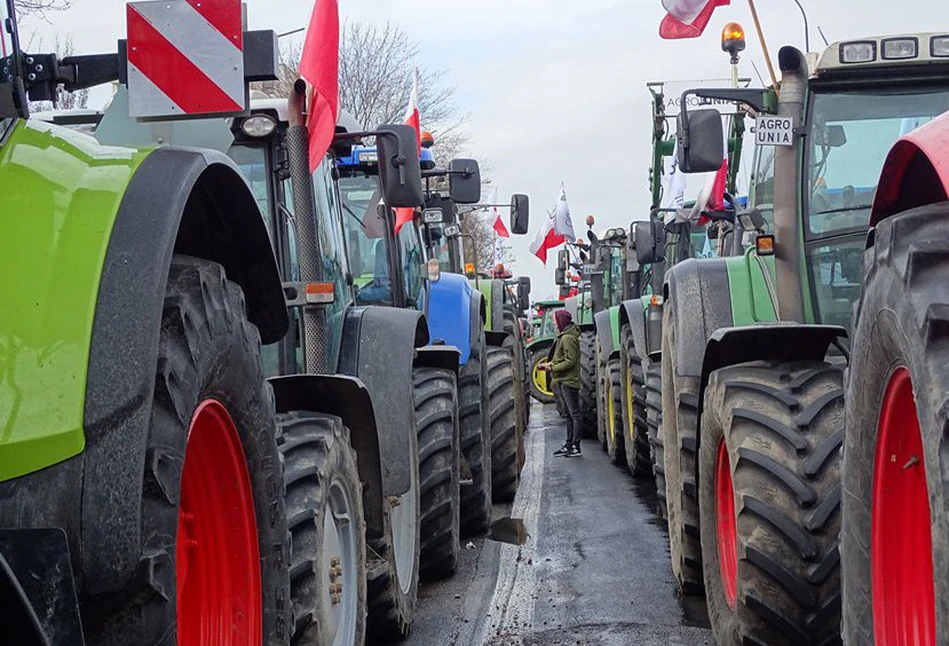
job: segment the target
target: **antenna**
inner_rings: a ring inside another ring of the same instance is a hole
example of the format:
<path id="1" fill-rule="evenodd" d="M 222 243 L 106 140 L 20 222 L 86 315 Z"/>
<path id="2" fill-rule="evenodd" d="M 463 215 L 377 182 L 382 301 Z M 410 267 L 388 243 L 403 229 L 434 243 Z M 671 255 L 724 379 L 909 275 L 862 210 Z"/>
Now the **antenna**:
<path id="1" fill-rule="evenodd" d="M 751 63 L 754 70 L 762 86 L 762 87 L 766 87 L 766 85 L 761 74 L 754 61 L 752 59 Z"/>
<path id="2" fill-rule="evenodd" d="M 818 24 L 817 29 L 825 45 L 825 47 L 829 47 L 830 43 L 829 43 L 827 38 L 822 30 L 822 29 Z"/>

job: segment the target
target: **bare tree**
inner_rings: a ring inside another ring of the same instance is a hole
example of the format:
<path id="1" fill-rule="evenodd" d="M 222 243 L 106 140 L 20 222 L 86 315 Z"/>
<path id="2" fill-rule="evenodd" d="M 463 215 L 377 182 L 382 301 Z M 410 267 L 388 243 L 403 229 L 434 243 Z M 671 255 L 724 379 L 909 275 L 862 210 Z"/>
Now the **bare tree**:
<path id="1" fill-rule="evenodd" d="M 71 7 L 71 0 L 14 0 L 14 5 L 19 16 L 32 15 L 38 15 L 45 18 L 45 13 L 49 11 L 62 11 Z"/>
<path id="2" fill-rule="evenodd" d="M 412 69 L 419 67 L 419 106 L 423 128 L 433 133 L 436 139 L 434 151 L 437 160 L 443 162 L 461 154 L 468 140 L 464 129 L 469 115 L 460 112 L 455 102 L 455 88 L 447 83 L 447 71 L 430 69 L 418 63 L 420 44 L 412 39 L 401 27 L 391 23 L 376 25 L 350 21 L 341 27 L 340 64 L 339 76 L 341 107 L 354 116 L 357 122 L 370 129 L 384 123 L 402 122 L 412 87 Z M 299 73 L 299 65 L 302 49 L 299 45 L 289 45 L 281 51 L 280 80 L 261 84 L 256 88 L 270 96 L 287 97 Z"/>

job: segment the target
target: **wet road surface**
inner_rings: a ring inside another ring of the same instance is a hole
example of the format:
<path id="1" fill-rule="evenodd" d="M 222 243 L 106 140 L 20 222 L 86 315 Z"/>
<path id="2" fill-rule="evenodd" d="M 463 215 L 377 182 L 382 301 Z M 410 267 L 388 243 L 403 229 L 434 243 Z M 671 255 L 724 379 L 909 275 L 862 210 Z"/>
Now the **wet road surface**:
<path id="1" fill-rule="evenodd" d="M 609 464 L 605 453 L 592 441 L 584 441 L 582 458 L 552 457 L 552 453 L 563 442 L 563 426 L 553 407 L 535 405 L 526 442 L 527 458 L 515 504 L 495 507 L 495 522 L 490 538 L 466 539 L 459 571 L 451 580 L 422 586 L 413 632 L 404 643 L 410 646 L 549 646 L 564 644 L 588 646 L 663 645 L 712 644 L 702 600 L 677 598 L 668 553 L 668 540 L 655 509 L 655 492 L 649 483 L 635 480 L 625 471 Z"/>

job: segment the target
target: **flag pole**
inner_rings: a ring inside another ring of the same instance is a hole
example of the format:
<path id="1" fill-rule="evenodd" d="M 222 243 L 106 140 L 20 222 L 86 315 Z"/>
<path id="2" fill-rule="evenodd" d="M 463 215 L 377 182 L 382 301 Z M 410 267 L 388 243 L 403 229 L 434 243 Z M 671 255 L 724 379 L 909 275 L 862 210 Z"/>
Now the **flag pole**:
<path id="1" fill-rule="evenodd" d="M 772 82 L 776 90 L 779 90 L 778 83 L 775 72 L 767 46 L 755 5 L 754 0 L 748 0 L 748 3 L 763 52 L 770 76 Z"/>

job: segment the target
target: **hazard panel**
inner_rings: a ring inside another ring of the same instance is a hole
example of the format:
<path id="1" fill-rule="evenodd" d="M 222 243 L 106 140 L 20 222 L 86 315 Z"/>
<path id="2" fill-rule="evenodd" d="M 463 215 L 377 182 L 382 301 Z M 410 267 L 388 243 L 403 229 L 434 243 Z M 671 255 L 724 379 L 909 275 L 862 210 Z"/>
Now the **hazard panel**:
<path id="1" fill-rule="evenodd" d="M 127 9 L 128 43 L 128 79 L 130 116 L 137 118 L 152 118 L 223 114 L 243 111 L 246 103 L 246 85 L 244 71 L 242 12 L 240 0 L 162 0 L 129 3 Z"/>

